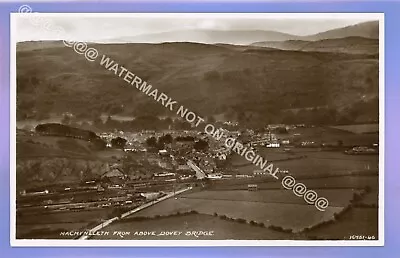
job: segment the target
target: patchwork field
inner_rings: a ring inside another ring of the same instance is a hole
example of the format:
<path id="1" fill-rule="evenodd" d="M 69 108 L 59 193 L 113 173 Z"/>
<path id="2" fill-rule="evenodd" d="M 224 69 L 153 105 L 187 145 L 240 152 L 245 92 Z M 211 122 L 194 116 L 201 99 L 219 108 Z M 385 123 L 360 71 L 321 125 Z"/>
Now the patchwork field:
<path id="1" fill-rule="evenodd" d="M 323 212 L 317 210 L 314 206 L 301 204 L 266 203 L 243 201 L 234 201 L 218 200 L 198 199 L 180 198 L 178 199 L 169 199 L 154 206 L 136 213 L 132 216 L 136 216 L 153 217 L 157 215 L 163 216 L 177 213 L 181 213 L 195 210 L 200 213 L 212 215 L 215 213 L 227 216 L 231 218 L 241 218 L 250 221 L 262 222 L 266 225 L 271 225 L 280 226 L 287 229 L 293 229 L 295 232 L 314 225 L 323 221 L 327 221 L 333 218 L 334 213 L 339 213 L 344 207 L 329 207 Z"/>
<path id="2" fill-rule="evenodd" d="M 110 232 L 108 236 L 96 236 L 91 239 L 113 239 L 136 240 L 146 239 L 147 240 L 223 240 L 230 239 L 243 240 L 264 239 L 262 240 L 291 239 L 293 236 L 289 233 L 279 232 L 265 228 L 237 222 L 223 220 L 215 216 L 200 214 L 190 214 L 192 215 L 176 216 L 156 219 L 152 219 L 141 221 L 119 221 L 110 225 L 107 229 Z M 213 232 L 213 236 L 199 236 L 197 237 L 187 232 L 204 231 Z M 178 236 L 163 236 L 161 231 L 170 231 L 183 232 Z M 144 236 L 139 236 L 137 232 L 152 232 L 154 231 L 156 235 Z M 125 232 L 131 232 L 122 238 L 113 232 Z"/>
<path id="3" fill-rule="evenodd" d="M 372 124 L 368 125 L 348 125 L 344 126 L 324 127 L 298 128 L 294 129 L 292 132 L 296 136 L 292 135 L 287 137 L 296 142 L 307 141 L 313 141 L 319 144 L 324 142 L 327 143 L 337 143 L 337 141 L 342 140 L 343 146 L 362 145 L 371 145 L 379 142 L 379 136 L 377 128 L 380 127 L 376 124 Z"/>
<path id="4" fill-rule="evenodd" d="M 306 185 L 308 189 L 318 190 L 318 194 L 321 191 L 318 189 L 331 189 L 336 191 L 352 189 L 364 189 L 368 186 L 372 189 L 378 190 L 378 178 L 376 175 L 364 176 L 357 176 L 338 176 L 314 178 L 306 178 L 296 177 L 296 181 L 300 182 Z M 257 184 L 259 190 L 285 190 L 282 185 L 280 181 L 274 180 L 272 181 L 269 176 L 265 176 L 265 177 L 257 179 L 249 180 L 236 180 L 219 182 L 215 182 L 209 189 L 225 191 L 229 190 L 247 190 L 247 184 Z"/>
<path id="5" fill-rule="evenodd" d="M 230 218 L 262 223 L 266 226 L 276 226 L 285 229 L 291 229 L 293 233 L 290 239 L 346 239 L 352 231 L 347 229 L 346 225 L 353 224 L 357 227 L 366 227 L 353 232 L 365 232 L 377 235 L 377 219 L 373 214 L 377 212 L 377 208 L 364 208 L 368 214 L 361 215 L 357 208 L 352 208 L 338 218 L 334 214 L 341 214 L 353 198 L 355 193 L 359 193 L 367 188 L 373 190 L 359 201 L 359 205 L 366 205 L 377 204 L 378 186 L 378 156 L 354 156 L 336 152 L 323 152 L 312 149 L 299 150 L 295 149 L 297 155 L 307 155 L 304 159 L 277 162 L 280 168 L 289 169 L 291 175 L 295 177 L 297 181 L 304 183 L 308 189 L 314 189 L 319 195 L 328 198 L 329 206 L 325 212 L 318 211 L 314 206 L 306 204 L 303 198 L 295 196 L 291 190 L 283 189 L 281 182 L 267 176 L 247 179 L 213 181 L 207 190 L 183 194 L 176 199 L 171 199 L 136 213 L 131 217 L 147 217 L 170 216 L 174 214 L 188 212 L 194 210 L 201 214 L 214 215 L 224 215 Z M 247 185 L 253 183 L 258 185 L 258 191 L 247 191 Z M 247 166 L 240 166 L 240 174 L 245 169 L 254 171 L 254 164 Z M 302 231 L 311 228 L 306 233 Z M 357 216 L 361 216 L 359 222 Z M 154 222 L 160 219 L 153 219 Z M 338 227 L 334 226 L 339 222 Z M 281 174 L 281 178 L 286 174 Z"/>
<path id="6" fill-rule="evenodd" d="M 197 188 L 188 193 L 166 200 L 132 215 L 125 220 L 115 222 L 107 227 L 108 231 L 191 231 L 215 231 L 214 235 L 205 239 L 346 239 L 355 234 L 377 235 L 378 177 L 378 169 L 379 159 L 378 155 L 347 155 L 338 151 L 322 151 L 318 148 L 293 148 L 291 154 L 279 149 L 260 148 L 260 154 L 282 170 L 287 170 L 297 181 L 305 184 L 308 189 L 312 189 L 329 200 L 329 207 L 323 212 L 317 210 L 315 206 L 307 204 L 302 197 L 298 197 L 290 190 L 283 189 L 281 182 L 269 176 L 243 179 L 217 180 L 202 184 L 205 188 Z M 26 213 L 18 216 L 17 238 L 41 238 L 45 239 L 60 238 L 60 231 L 87 229 L 112 215 L 112 209 L 97 209 L 88 211 L 47 213 L 41 214 Z M 19 143 L 22 157 L 34 158 L 43 154 L 62 155 L 74 158 L 82 157 L 105 161 L 121 157 L 122 151 L 92 151 L 90 144 L 76 139 L 64 139 L 57 137 L 38 137 L 31 141 L 27 138 Z M 231 166 L 236 169 L 232 174 L 252 174 L 258 168 L 253 164 L 247 164 L 245 159 L 237 155 L 231 159 Z M 193 236 L 149 236 L 145 237 L 132 234 L 125 239 L 200 239 Z M 356 193 L 368 187 L 371 191 L 344 213 Z M 258 184 L 258 191 L 247 191 L 247 184 Z M 120 239 L 120 236 L 110 235 L 101 239 Z M 200 214 L 175 215 L 195 210 Z M 62 182 L 63 177 L 55 177 L 56 182 Z M 343 135 L 354 135 L 353 133 L 342 131 Z M 146 217 L 146 220 L 134 221 L 139 217 Z M 373 134 L 362 134 L 371 138 Z M 53 167 L 49 167 L 49 172 L 54 171 Z M 96 167 L 93 171 L 100 172 Z M 229 219 L 220 219 L 225 216 Z M 280 179 L 286 175 L 281 174 Z M 341 214 L 339 219 L 337 214 Z M 27 183 L 32 184 L 31 180 Z"/>
<path id="7" fill-rule="evenodd" d="M 244 201 L 248 202 L 265 203 L 274 203 L 291 204 L 308 205 L 302 197 L 298 197 L 290 190 L 269 190 L 257 191 L 238 190 L 234 191 L 205 191 L 181 195 L 178 199 L 192 199 L 215 200 L 236 202 L 237 201 L 241 202 Z M 329 206 L 334 207 L 343 207 L 348 205 L 353 196 L 353 193 L 358 192 L 351 189 L 341 190 L 340 191 L 336 190 L 329 189 L 327 190 L 319 190 L 318 193 L 319 196 L 323 196 L 329 200 Z"/>
<path id="8" fill-rule="evenodd" d="M 301 157 L 301 153 L 291 153 L 285 152 L 281 149 L 270 149 L 262 148 L 262 151 L 258 151 L 258 153 L 264 157 L 265 157 L 271 162 L 283 160 L 288 159 L 299 158 Z M 231 163 L 234 167 L 238 167 L 242 166 L 247 165 L 250 163 L 245 158 L 235 153 L 234 152 L 230 158 Z M 254 164 L 251 165 L 254 166 Z"/>
<path id="9" fill-rule="evenodd" d="M 274 167 L 278 167 L 282 170 L 288 170 L 292 175 L 299 176 L 307 176 L 338 175 L 349 174 L 355 171 L 378 171 L 378 167 L 379 159 L 378 155 L 362 155 L 358 156 L 354 155 L 348 155 L 338 152 L 317 151 L 319 149 L 309 150 L 294 149 L 296 156 L 306 156 L 305 158 L 279 161 L 272 161 Z M 245 174 L 253 174 L 254 170 L 259 169 L 253 164 L 248 162 L 247 165 L 243 165 L 237 167 L 238 173 Z M 262 156 L 269 160 L 269 156 L 271 153 L 268 149 L 264 148 L 258 153 Z M 245 159 L 242 157 L 238 157 L 243 160 L 243 164 L 245 164 Z"/>

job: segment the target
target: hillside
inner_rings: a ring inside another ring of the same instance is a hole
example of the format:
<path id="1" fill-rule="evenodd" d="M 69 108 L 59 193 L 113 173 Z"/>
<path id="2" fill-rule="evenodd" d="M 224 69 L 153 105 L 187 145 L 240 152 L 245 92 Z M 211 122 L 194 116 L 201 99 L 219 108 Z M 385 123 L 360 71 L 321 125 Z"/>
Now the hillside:
<path id="1" fill-rule="evenodd" d="M 283 117 L 282 110 L 309 108 L 324 106 L 334 113 L 335 120 L 342 116 L 353 121 L 362 116 L 364 121 L 377 120 L 378 72 L 378 60 L 376 55 L 359 55 L 339 53 L 325 53 L 275 50 L 259 48 L 217 46 L 194 43 L 163 43 L 161 44 L 100 44 L 94 45 L 100 52 L 109 56 L 177 101 L 204 116 L 222 114 L 245 121 L 256 120 L 260 123 L 281 121 Z M 52 112 L 56 113 L 67 112 L 93 119 L 98 117 L 102 112 L 137 116 L 142 115 L 171 115 L 165 108 L 136 90 L 128 87 L 127 83 L 99 65 L 99 61 L 89 62 L 69 48 L 46 48 L 39 50 L 17 52 L 17 116 L 19 120 L 32 116 L 38 117 Z"/>
<path id="2" fill-rule="evenodd" d="M 28 41 L 21 43 L 17 44 L 17 52 L 24 51 L 42 50 L 45 49 L 54 48 L 65 47 L 65 45 L 60 41 L 48 41 L 44 40 L 46 41 Z"/>
<path id="3" fill-rule="evenodd" d="M 308 36 L 303 38 L 303 40 L 312 40 L 331 39 L 335 38 L 356 37 L 361 37 L 375 39 L 379 38 L 379 21 L 369 21 L 341 28 L 331 30 L 313 35 Z"/>
<path id="4" fill-rule="evenodd" d="M 365 38 L 359 37 L 347 37 L 345 38 L 327 39 L 315 41 L 296 40 L 280 41 L 271 41 L 255 42 L 250 46 L 273 48 L 284 50 L 296 50 L 300 51 L 323 52 L 336 52 L 354 54 L 379 54 L 379 41 L 376 39 Z"/>

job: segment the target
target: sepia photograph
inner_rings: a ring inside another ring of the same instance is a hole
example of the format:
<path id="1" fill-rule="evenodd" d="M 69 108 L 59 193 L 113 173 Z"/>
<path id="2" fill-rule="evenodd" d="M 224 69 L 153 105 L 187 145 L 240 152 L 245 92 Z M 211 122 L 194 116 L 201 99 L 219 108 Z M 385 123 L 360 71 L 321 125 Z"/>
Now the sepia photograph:
<path id="1" fill-rule="evenodd" d="M 229 246 L 255 246 L 326 245 L 383 246 L 383 179 L 384 87 L 383 83 L 384 17 L 379 13 L 36 13 L 29 5 L 22 5 L 17 13 L 11 14 L 11 154 L 11 242 L 17 245 L 122 246 Z"/>

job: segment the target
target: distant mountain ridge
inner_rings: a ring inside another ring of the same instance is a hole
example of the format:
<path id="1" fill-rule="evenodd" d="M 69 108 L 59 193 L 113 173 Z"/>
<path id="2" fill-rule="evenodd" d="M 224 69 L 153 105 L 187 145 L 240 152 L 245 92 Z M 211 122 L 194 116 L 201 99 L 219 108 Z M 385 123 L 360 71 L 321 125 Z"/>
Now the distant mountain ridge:
<path id="1" fill-rule="evenodd" d="M 232 31 L 204 30 L 183 30 L 181 31 L 175 31 L 158 33 L 139 35 L 140 36 L 123 37 L 114 39 L 106 40 L 105 43 L 149 43 L 172 42 L 194 42 L 208 44 L 214 44 L 221 43 L 239 45 L 247 45 L 255 41 L 264 40 L 266 39 L 270 41 L 282 41 L 296 38 L 297 36 L 285 33 L 274 31 L 252 30 Z"/>
<path id="2" fill-rule="evenodd" d="M 129 37 L 124 37 L 106 40 L 103 43 L 149 43 L 172 42 L 195 42 L 207 44 L 224 44 L 247 45 L 255 42 L 264 41 L 276 41 L 299 40 L 313 41 L 327 39 L 351 37 L 359 37 L 375 39 L 379 38 L 379 21 L 370 21 L 331 30 L 311 35 L 303 36 L 294 35 L 277 31 L 251 30 L 232 31 L 212 30 L 190 30 L 174 31 L 141 35 Z"/>
<path id="3" fill-rule="evenodd" d="M 312 35 L 304 37 L 303 36 L 303 40 L 310 40 L 316 41 L 314 40 L 332 39 L 336 38 L 355 37 L 360 37 L 374 39 L 379 39 L 379 21 L 369 21 L 367 22 L 359 23 L 354 25 L 348 26 L 341 28 L 330 30 Z"/>
<path id="4" fill-rule="evenodd" d="M 194 30 L 176 31 L 139 35 L 140 36 L 122 37 L 113 39 L 103 40 L 97 43 L 111 44 L 120 43 L 151 43 L 151 44 L 163 42 L 190 42 L 208 44 L 250 45 L 255 46 L 261 42 L 276 42 L 291 41 L 295 40 L 300 41 L 315 41 L 329 39 L 333 39 L 355 37 L 370 39 L 379 39 L 379 21 L 371 21 L 328 31 L 308 36 L 301 36 L 293 35 L 276 31 L 251 30 L 231 31 L 203 30 Z M 17 51 L 23 51 L 55 47 L 60 47 L 64 46 L 55 41 L 26 41 L 17 44 Z M 277 43 L 279 49 L 286 49 Z"/>
<path id="5" fill-rule="evenodd" d="M 274 48 L 284 50 L 289 50 L 321 52 L 336 52 L 356 54 L 378 54 L 379 50 L 379 41 L 375 39 L 359 37 L 352 36 L 352 37 L 339 38 L 319 40 L 317 41 L 293 40 L 283 41 L 270 41 L 256 42 L 251 44 L 250 46 L 261 47 Z"/>

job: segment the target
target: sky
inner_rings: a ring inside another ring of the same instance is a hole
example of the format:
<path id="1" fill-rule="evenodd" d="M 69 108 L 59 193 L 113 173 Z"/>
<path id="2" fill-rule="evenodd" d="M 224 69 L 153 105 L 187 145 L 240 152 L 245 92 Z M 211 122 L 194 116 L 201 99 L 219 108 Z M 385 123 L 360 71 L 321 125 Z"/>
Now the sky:
<path id="1" fill-rule="evenodd" d="M 276 14 L 172 14 L 109 14 L 105 17 L 98 14 L 16 14 L 16 37 L 17 41 L 30 41 L 64 39 L 54 28 L 62 28 L 67 34 L 69 39 L 84 41 L 100 41 L 110 39 L 171 31 L 192 30 L 258 30 L 277 31 L 297 35 L 310 35 L 328 30 L 347 26 L 371 20 L 363 14 L 337 15 L 329 14 L 307 15 L 301 14 L 297 15 L 291 14 L 287 14 L 283 17 Z M 40 17 L 32 22 L 32 17 Z M 42 24 L 50 24 L 47 28 Z"/>

